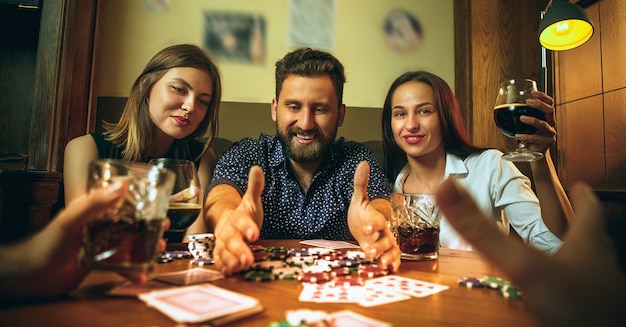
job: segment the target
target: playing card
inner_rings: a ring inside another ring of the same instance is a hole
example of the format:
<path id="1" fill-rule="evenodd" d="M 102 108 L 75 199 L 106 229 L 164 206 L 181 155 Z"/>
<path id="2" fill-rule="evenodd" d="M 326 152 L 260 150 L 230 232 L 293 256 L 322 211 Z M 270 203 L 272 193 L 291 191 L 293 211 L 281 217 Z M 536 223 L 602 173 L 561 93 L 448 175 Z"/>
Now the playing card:
<path id="1" fill-rule="evenodd" d="M 411 298 L 410 296 L 405 294 L 382 288 L 377 288 L 365 285 L 367 286 L 361 287 L 363 290 L 363 295 L 358 299 L 358 304 L 365 307 L 369 307 L 401 301 L 407 300 Z"/>
<path id="2" fill-rule="evenodd" d="M 390 327 L 391 324 L 370 318 L 366 316 L 359 314 L 349 310 L 344 310 L 332 313 L 327 317 L 333 319 L 333 326 L 340 327 Z"/>
<path id="3" fill-rule="evenodd" d="M 155 280 L 161 281 L 172 284 L 179 285 L 187 285 L 204 283 L 212 281 L 219 279 L 224 278 L 224 275 L 220 272 L 208 269 L 198 268 L 193 268 L 187 270 L 170 273 L 167 273 L 154 276 Z"/>
<path id="4" fill-rule="evenodd" d="M 299 300 L 303 302 L 313 302 L 322 303 L 326 302 L 335 303 L 356 303 L 361 290 L 356 287 L 347 287 L 335 286 L 330 283 L 302 283 L 303 289 L 300 295 Z"/>
<path id="5" fill-rule="evenodd" d="M 367 280 L 365 285 L 370 287 L 387 290 L 390 290 L 415 297 L 423 297 L 434 294 L 449 288 L 447 285 L 437 284 L 395 275 L 390 275 L 382 277 Z"/>
<path id="6" fill-rule="evenodd" d="M 150 306 L 155 308 L 175 321 L 180 322 L 197 323 L 212 320 L 213 322 L 218 321 L 222 323 L 258 312 L 263 311 L 263 307 L 259 303 L 258 299 L 221 288 L 211 284 L 199 285 L 180 287 L 140 294 L 139 298 Z"/>
<path id="7" fill-rule="evenodd" d="M 124 283 L 116 286 L 111 289 L 106 293 L 109 295 L 116 296 L 131 297 L 135 297 L 142 293 L 146 293 L 155 290 L 173 287 L 173 285 L 158 281 L 154 280 L 147 280 L 145 283 L 140 285 L 127 281 Z"/>
<path id="8" fill-rule="evenodd" d="M 337 241 L 321 239 L 315 239 L 311 240 L 306 240 L 299 242 L 302 244 L 314 246 L 327 248 L 334 249 L 340 249 L 359 248 L 359 246 L 348 242 L 342 241 Z"/>

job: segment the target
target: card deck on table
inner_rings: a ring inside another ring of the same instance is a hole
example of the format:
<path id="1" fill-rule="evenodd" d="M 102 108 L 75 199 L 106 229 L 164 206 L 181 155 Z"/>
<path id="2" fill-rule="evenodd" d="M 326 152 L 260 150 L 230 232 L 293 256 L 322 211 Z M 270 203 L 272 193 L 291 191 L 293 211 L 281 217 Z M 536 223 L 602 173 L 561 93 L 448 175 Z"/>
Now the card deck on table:
<path id="1" fill-rule="evenodd" d="M 393 275 L 389 275 L 387 276 L 381 277 L 368 280 L 365 282 L 365 286 L 386 290 L 390 290 L 415 297 L 423 297 L 431 295 L 447 289 L 449 288 L 449 286 L 440 284 L 431 283 L 415 279 Z"/>
<path id="2" fill-rule="evenodd" d="M 190 323 L 209 322 L 214 325 L 220 325 L 256 313 L 261 312 L 263 308 L 258 299 L 245 295 L 224 289 L 211 284 L 199 285 L 180 287 L 140 294 L 139 298 L 149 306 L 153 307 L 177 322 L 186 323 Z"/>
<path id="3" fill-rule="evenodd" d="M 176 285 L 188 285 L 204 283 L 212 281 L 219 279 L 224 278 L 224 275 L 220 272 L 208 269 L 198 268 L 194 268 L 186 270 L 171 273 L 167 273 L 154 276 L 154 279 L 160 281 Z"/>
<path id="4" fill-rule="evenodd" d="M 328 317 L 332 319 L 333 323 L 333 326 L 344 327 L 390 327 L 391 324 L 370 318 L 366 316 L 359 314 L 349 310 L 343 310 L 337 312 L 331 313 Z"/>
<path id="5" fill-rule="evenodd" d="M 340 249 L 359 248 L 359 246 L 348 242 L 342 241 L 337 241 L 321 239 L 315 239 L 311 240 L 306 240 L 299 242 L 302 244 L 314 246 L 327 248 L 334 249 Z"/>

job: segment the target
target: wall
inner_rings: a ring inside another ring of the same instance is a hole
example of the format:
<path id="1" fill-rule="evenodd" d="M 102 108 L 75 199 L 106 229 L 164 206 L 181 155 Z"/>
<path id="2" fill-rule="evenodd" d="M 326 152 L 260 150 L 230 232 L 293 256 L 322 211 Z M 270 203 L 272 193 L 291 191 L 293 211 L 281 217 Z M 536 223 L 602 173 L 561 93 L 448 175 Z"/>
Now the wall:
<path id="1" fill-rule="evenodd" d="M 201 45 L 203 38 L 203 12 L 208 11 L 232 11 L 263 15 L 266 20 L 266 58 L 263 64 L 245 64 L 216 60 L 222 72 L 224 89 L 223 98 L 224 104 L 220 119 L 220 136 L 235 139 L 247 136 L 255 136 L 264 131 L 274 132 L 274 127 L 269 115 L 269 104 L 274 94 L 274 62 L 289 51 L 288 38 L 290 0 L 231 0 L 227 1 L 185 0 L 170 0 L 169 11 L 149 10 L 144 1 L 108 0 L 106 6 L 100 77 L 99 97 L 125 97 L 132 83 L 150 57 L 163 47 L 176 43 L 193 43 Z M 335 26 L 335 45 L 330 51 L 344 63 L 348 80 L 344 92 L 344 101 L 348 108 L 348 121 L 339 131 L 339 135 L 355 140 L 380 139 L 379 111 L 388 87 L 395 77 L 406 70 L 427 69 L 441 76 L 454 86 L 454 42 L 453 1 L 405 0 L 339 0 L 335 2 L 336 15 L 333 22 Z M 408 53 L 395 52 L 384 42 L 382 24 L 390 9 L 401 8 L 410 12 L 421 22 L 424 32 L 423 45 L 416 51 Z M 99 107 L 98 111 L 112 109 Z"/>
<path id="2" fill-rule="evenodd" d="M 553 54 L 555 67 L 556 112 L 558 116 L 559 137 L 557 142 L 559 157 L 559 173 L 565 187 L 570 188 L 576 181 L 586 181 L 596 190 L 611 191 L 626 191 L 626 152 L 623 147 L 626 136 L 626 64 L 623 57 L 626 52 L 626 3 L 622 0 L 603 0 L 585 9 L 595 26 L 594 35 L 589 41 L 578 48 Z"/>

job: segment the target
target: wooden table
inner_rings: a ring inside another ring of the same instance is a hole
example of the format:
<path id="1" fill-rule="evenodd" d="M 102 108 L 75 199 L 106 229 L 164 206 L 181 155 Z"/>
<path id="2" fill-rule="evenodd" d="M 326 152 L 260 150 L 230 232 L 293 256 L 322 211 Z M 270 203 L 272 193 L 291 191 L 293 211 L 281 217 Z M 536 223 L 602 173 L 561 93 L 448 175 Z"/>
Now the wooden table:
<path id="1" fill-rule="evenodd" d="M 284 320 L 286 310 L 302 308 L 325 311 L 329 313 L 346 309 L 399 326 L 537 326 L 537 322 L 526 309 L 522 300 L 508 300 L 499 295 L 498 291 L 486 289 L 469 289 L 457 285 L 458 277 L 490 275 L 505 277 L 482 259 L 478 253 L 458 250 L 441 249 L 439 260 L 421 262 L 403 261 L 398 275 L 451 286 L 448 290 L 423 298 L 415 298 L 405 301 L 368 308 L 353 304 L 299 302 L 298 298 L 302 288 L 298 281 L 278 280 L 267 282 L 250 282 L 237 275 L 213 282 L 218 286 L 258 298 L 265 308 L 264 312 L 233 322 L 229 326 L 266 326 L 271 322 Z M 108 272 L 92 272 L 72 297 L 50 302 L 28 304 L 10 308 L 0 309 L 0 326 L 172 326 L 176 324 L 155 309 L 148 307 L 140 300 L 133 298 L 108 297 L 103 293 L 112 286 L 125 280 L 119 276 Z M 188 260 L 177 260 L 171 263 L 157 265 L 156 273 L 160 273 L 191 268 Z M 296 241 L 261 241 L 259 245 L 270 246 L 304 247 Z"/>

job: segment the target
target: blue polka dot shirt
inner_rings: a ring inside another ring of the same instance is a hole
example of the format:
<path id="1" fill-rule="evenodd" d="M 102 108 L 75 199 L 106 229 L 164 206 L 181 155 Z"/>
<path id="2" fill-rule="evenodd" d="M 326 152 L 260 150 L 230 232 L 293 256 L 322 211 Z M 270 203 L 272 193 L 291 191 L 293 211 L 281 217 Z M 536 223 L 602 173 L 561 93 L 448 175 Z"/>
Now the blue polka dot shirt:
<path id="1" fill-rule="evenodd" d="M 333 145 L 330 155 L 326 157 L 314 175 L 308 193 L 304 192 L 290 170 L 278 137 L 261 134 L 259 139 L 246 138 L 236 143 L 221 156 L 216 166 L 209 189 L 218 184 L 229 184 L 243 194 L 247 188 L 248 172 L 252 165 L 257 165 L 262 168 L 265 178 L 265 188 L 262 194 L 262 201 L 264 213 L 264 219 L 260 235 L 261 239 L 307 239 L 354 240 L 347 225 L 347 213 L 353 191 L 353 176 L 358 163 L 365 160 L 369 162 L 370 170 L 368 193 L 370 200 L 377 198 L 389 198 L 389 186 L 383 171 L 379 164 L 369 149 L 360 143 L 349 141 L 339 138 Z"/>

